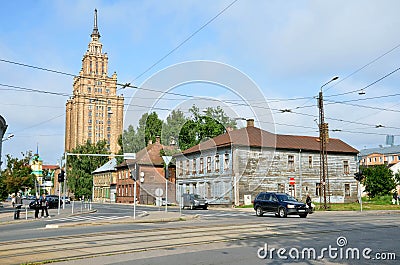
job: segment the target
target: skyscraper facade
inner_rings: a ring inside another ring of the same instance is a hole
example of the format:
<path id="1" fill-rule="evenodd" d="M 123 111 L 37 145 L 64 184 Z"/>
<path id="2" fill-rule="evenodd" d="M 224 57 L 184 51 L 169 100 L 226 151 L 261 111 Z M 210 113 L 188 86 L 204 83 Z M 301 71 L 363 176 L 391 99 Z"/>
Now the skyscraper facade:
<path id="1" fill-rule="evenodd" d="M 65 149 L 67 152 L 71 151 L 79 145 L 85 144 L 87 141 L 95 143 L 101 140 L 106 140 L 112 153 L 117 153 L 121 147 L 118 144 L 118 137 L 122 134 L 123 126 L 123 115 L 124 97 L 117 95 L 117 74 L 114 72 L 111 77 L 107 77 L 108 71 L 108 54 L 102 52 L 102 43 L 99 41 L 100 35 L 97 24 L 97 10 L 95 10 L 94 17 L 94 26 L 88 48 L 82 59 L 82 67 L 78 76 L 74 77 L 73 88 L 73 96 L 66 102 L 66 122 Z"/>

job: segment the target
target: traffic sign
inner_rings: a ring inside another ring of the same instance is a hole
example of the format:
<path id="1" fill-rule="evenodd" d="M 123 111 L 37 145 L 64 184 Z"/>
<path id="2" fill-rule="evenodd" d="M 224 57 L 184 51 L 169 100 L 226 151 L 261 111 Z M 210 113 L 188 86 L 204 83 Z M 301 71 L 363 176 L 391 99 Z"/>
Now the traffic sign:
<path id="1" fill-rule="evenodd" d="M 289 184 L 291 185 L 295 185 L 295 178 L 294 177 L 290 177 L 289 180 Z"/>

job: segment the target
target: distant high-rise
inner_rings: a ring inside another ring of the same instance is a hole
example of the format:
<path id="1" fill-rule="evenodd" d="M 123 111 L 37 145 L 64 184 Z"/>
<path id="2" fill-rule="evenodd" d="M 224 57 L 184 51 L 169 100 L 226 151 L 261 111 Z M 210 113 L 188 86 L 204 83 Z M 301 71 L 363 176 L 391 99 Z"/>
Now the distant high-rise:
<path id="1" fill-rule="evenodd" d="M 112 153 L 117 153 L 121 147 L 118 144 L 118 137 L 122 134 L 123 126 L 123 115 L 124 97 L 116 95 L 117 85 L 117 75 L 115 71 L 111 77 L 107 77 L 108 67 L 108 57 L 107 53 L 102 53 L 102 44 L 99 40 L 100 36 L 97 25 L 97 10 L 94 11 L 94 26 L 87 52 L 84 55 L 82 61 L 82 68 L 78 76 L 74 78 L 73 89 L 73 96 L 66 102 L 66 122 L 65 149 L 67 152 L 87 142 L 95 143 L 101 140 L 106 140 Z"/>

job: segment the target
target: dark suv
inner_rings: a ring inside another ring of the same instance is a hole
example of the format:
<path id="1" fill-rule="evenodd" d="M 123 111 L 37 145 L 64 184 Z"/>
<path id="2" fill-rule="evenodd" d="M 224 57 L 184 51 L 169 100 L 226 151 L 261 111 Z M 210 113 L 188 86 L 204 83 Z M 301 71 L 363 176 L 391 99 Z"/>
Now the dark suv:
<path id="1" fill-rule="evenodd" d="M 287 215 L 298 215 L 302 218 L 307 218 L 308 210 L 305 203 L 299 202 L 291 196 L 285 193 L 266 192 L 262 192 L 257 195 L 253 205 L 257 216 L 262 216 L 266 212 L 275 213 L 276 216 L 283 217 L 287 217 Z"/>

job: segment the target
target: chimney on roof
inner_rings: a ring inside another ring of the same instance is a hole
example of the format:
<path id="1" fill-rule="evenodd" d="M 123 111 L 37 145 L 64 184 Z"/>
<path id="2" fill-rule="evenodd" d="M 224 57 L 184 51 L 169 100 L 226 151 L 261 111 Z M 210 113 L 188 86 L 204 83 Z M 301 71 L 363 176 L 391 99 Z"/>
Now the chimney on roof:
<path id="1" fill-rule="evenodd" d="M 234 130 L 233 127 L 228 126 L 227 128 L 226 126 L 226 131 L 229 132 L 233 131 Z"/>
<path id="2" fill-rule="evenodd" d="M 160 144 L 160 136 L 156 136 L 156 143 L 159 144 Z"/>
<path id="3" fill-rule="evenodd" d="M 254 119 L 247 119 L 247 127 L 254 127 Z"/>
<path id="4" fill-rule="evenodd" d="M 153 144 L 152 143 L 152 139 L 149 139 L 148 144 L 149 145 Z"/>

